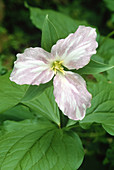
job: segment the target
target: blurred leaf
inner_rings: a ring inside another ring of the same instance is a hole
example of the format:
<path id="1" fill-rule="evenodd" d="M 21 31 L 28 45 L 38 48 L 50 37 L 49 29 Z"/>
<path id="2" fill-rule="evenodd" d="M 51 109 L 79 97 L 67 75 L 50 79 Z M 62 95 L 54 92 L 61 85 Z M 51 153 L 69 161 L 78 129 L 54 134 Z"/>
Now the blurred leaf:
<path id="1" fill-rule="evenodd" d="M 7 71 L 7 69 L 3 66 L 1 60 L 0 62 L 0 75 L 2 75 L 6 73 Z"/>
<path id="2" fill-rule="evenodd" d="M 56 170 L 60 169 L 71 170 L 78 169 L 82 162 L 84 154 L 82 145 L 80 140 L 77 134 L 71 131 L 67 132 L 66 132 L 61 129 L 56 128 L 54 125 L 49 122 L 41 121 L 42 120 L 37 121 L 33 121 L 27 120 L 19 123 L 9 121 L 5 122 L 4 126 L 2 129 L 1 133 L 3 134 L 0 139 L 0 153 L 1 157 L 0 161 L 1 169 L 20 169 L 20 167 L 25 170 L 32 169 L 30 170 L 34 169 L 51 170 L 49 169 Z"/>
<path id="3" fill-rule="evenodd" d="M 111 15 L 110 19 L 107 21 L 107 25 L 110 29 L 114 30 L 114 11 Z"/>
<path id="4" fill-rule="evenodd" d="M 108 164 L 109 162 L 113 170 L 114 164 L 114 160 L 113 162 L 114 158 L 114 140 L 110 145 L 110 146 L 107 151 L 106 154 L 106 158 L 108 162 Z"/>
<path id="5" fill-rule="evenodd" d="M 58 33 L 53 23 L 49 20 L 48 15 L 46 15 L 43 26 L 42 31 L 42 36 L 41 47 L 47 51 L 49 51 L 50 53 L 51 49 L 51 48 L 56 42 L 59 38 L 58 37 Z"/>
<path id="6" fill-rule="evenodd" d="M 106 5 L 110 11 L 114 11 L 114 0 L 105 0 L 103 1 L 107 4 Z"/>

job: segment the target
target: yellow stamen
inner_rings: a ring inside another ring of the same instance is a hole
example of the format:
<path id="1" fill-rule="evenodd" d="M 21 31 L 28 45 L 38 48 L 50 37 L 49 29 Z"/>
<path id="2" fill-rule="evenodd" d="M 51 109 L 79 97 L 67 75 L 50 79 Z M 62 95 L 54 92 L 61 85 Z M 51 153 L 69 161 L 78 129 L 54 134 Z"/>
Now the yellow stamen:
<path id="1" fill-rule="evenodd" d="M 53 62 L 51 69 L 52 70 L 54 70 L 55 75 L 57 72 L 57 71 L 62 73 L 65 74 L 64 69 L 62 66 L 63 61 L 57 61 Z"/>

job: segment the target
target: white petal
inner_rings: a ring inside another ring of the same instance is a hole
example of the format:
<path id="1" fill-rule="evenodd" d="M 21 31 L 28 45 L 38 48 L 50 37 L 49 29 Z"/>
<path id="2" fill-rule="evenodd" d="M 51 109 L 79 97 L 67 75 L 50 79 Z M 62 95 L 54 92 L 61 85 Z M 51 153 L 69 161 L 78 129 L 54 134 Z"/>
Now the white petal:
<path id="1" fill-rule="evenodd" d="M 83 67 L 89 63 L 90 59 L 91 56 L 96 53 L 96 49 L 98 45 L 96 41 L 96 32 L 94 28 L 82 26 L 79 26 L 79 27 L 75 33 L 74 34 L 70 34 L 67 38 L 56 41 L 58 42 L 53 46 L 51 51 L 52 55 L 54 55 L 56 59 L 65 61 L 64 62 L 63 65 L 68 68 L 71 69 L 78 69 Z"/>
<path id="2" fill-rule="evenodd" d="M 10 80 L 15 82 L 16 83 L 21 85 L 24 84 L 38 85 L 42 83 L 45 83 L 51 80 L 54 75 L 54 72 L 50 69 L 49 60 L 50 60 L 54 57 L 52 55 L 41 48 L 35 47 L 37 48 L 29 48 L 24 51 L 25 52 L 21 54 L 17 54 L 17 59 L 14 63 L 14 68 L 10 76 Z"/>
<path id="3" fill-rule="evenodd" d="M 91 103 L 91 94 L 87 91 L 86 86 L 85 80 L 78 74 L 68 71 L 66 71 L 64 76 L 61 74 L 57 74 L 54 79 L 54 92 L 55 100 L 57 103 L 59 107 L 65 115 L 66 115 L 70 118 L 74 120 L 80 120 L 84 118 L 86 111 L 87 108 L 90 107 Z"/>

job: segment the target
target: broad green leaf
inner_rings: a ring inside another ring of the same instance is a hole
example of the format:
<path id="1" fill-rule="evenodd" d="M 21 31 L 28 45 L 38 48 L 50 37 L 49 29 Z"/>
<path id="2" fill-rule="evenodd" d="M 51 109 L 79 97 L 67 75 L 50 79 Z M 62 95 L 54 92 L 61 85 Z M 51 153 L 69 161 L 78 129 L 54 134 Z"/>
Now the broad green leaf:
<path id="1" fill-rule="evenodd" d="M 103 124 L 103 128 L 111 135 L 114 136 L 114 121 L 112 125 Z"/>
<path id="2" fill-rule="evenodd" d="M 105 63 L 109 63 L 109 61 L 113 56 L 114 58 L 114 40 L 111 38 L 109 38 L 101 36 L 100 39 L 99 43 L 99 47 L 97 51 L 98 51 L 97 54 L 101 57 L 102 57 Z"/>
<path id="3" fill-rule="evenodd" d="M 19 104 L 6 111 L 1 114 L 0 115 L 0 122 L 3 122 L 5 120 L 17 120 L 18 121 L 26 119 L 31 119 L 35 118 L 36 114 L 33 112 L 27 107 L 23 105 Z"/>
<path id="4" fill-rule="evenodd" d="M 40 120 L 38 121 L 33 121 L 28 120 L 17 123 L 9 121 L 5 122 L 4 127 L 2 127 L 2 130 L 0 140 L 0 160 L 1 170 L 5 170 L 9 169 L 14 170 L 14 169 L 19 170 L 35 170 L 39 169 L 44 170 L 56 170 L 60 169 L 65 170 L 71 170 L 78 169 L 81 164 L 82 163 L 84 154 L 82 145 L 80 140 L 77 134 L 71 131 L 67 132 L 61 129 L 57 128 L 52 124 L 49 122 L 45 122 Z"/>
<path id="5" fill-rule="evenodd" d="M 34 85 L 30 85 L 26 92 L 24 96 L 21 100 L 22 101 L 27 101 L 31 100 L 36 97 L 40 95 L 44 90 L 52 85 L 52 81 L 48 81 L 50 82 L 43 84 L 38 85 L 40 86 Z"/>
<path id="6" fill-rule="evenodd" d="M 106 75 L 102 73 L 103 74 L 99 73 L 101 74 L 93 74 L 94 78 L 98 81 L 96 82 L 102 82 L 100 81 L 107 83 L 107 79 Z M 112 68 L 111 70 L 113 70 Z"/>
<path id="7" fill-rule="evenodd" d="M 94 122 L 99 123 L 100 123 L 104 126 L 107 126 L 114 129 L 114 98 L 114 89 L 113 85 L 106 83 L 101 83 L 97 84 L 94 84 L 90 91 L 91 92 L 93 96 L 91 104 L 91 106 L 88 110 L 87 108 L 87 114 L 83 120 L 81 121 L 80 122 L 83 127 L 88 127 L 88 125 Z M 106 131 L 106 128 L 105 129 Z M 107 131 L 108 133 L 108 130 Z"/>
<path id="8" fill-rule="evenodd" d="M 0 77 L 0 113 L 2 113 L 7 110 L 18 104 L 21 100 L 21 97 L 22 99 L 28 87 L 27 85 L 23 85 L 23 86 L 18 85 L 13 82 L 12 83 L 9 79 L 9 73 L 5 75 Z"/>
<path id="9" fill-rule="evenodd" d="M 49 17 L 49 18 L 54 25 L 56 29 L 58 34 L 58 38 L 61 39 L 59 38 L 64 38 L 70 34 L 71 32 L 75 32 L 78 26 L 82 24 L 84 24 L 80 22 L 75 20 L 74 20 L 67 16 L 61 13 L 51 10 L 46 10 L 48 9 L 43 10 L 38 8 L 32 7 L 31 7 L 26 4 L 26 7 L 28 7 L 30 11 L 30 17 L 32 21 L 33 24 L 38 28 L 42 30 L 43 25 L 46 15 L 50 16 Z"/>
<path id="10" fill-rule="evenodd" d="M 98 54 L 94 54 L 91 59 L 93 59 L 95 61 L 102 63 L 104 63 L 104 59 L 97 53 Z"/>
<path id="11" fill-rule="evenodd" d="M 28 86 L 21 86 L 14 83 L 9 80 L 9 74 L 1 77 L 0 76 L 1 81 L 0 82 L 1 89 L 0 87 L 0 113 L 3 113 L 8 110 L 11 111 L 10 109 L 17 105 L 19 103 L 24 103 L 30 110 L 31 108 L 34 113 L 34 111 L 37 113 L 35 113 L 39 118 L 39 116 L 43 116 L 55 122 L 59 125 L 60 125 L 60 122 L 59 111 L 53 95 L 53 87 L 49 88 L 47 91 L 42 94 L 41 94 L 44 90 L 46 88 L 50 85 L 51 85 L 51 82 L 49 82 L 48 86 L 47 84 L 43 85 L 37 87 L 37 86 L 29 87 L 28 92 L 27 90 Z M 29 119 L 29 114 L 28 117 Z M 16 112 L 15 113 L 16 115 Z"/>
<path id="12" fill-rule="evenodd" d="M 50 120 L 55 122 L 56 123 L 58 124 L 56 125 L 60 125 L 60 119 L 58 107 L 55 101 L 55 99 L 53 93 L 53 87 L 50 87 L 46 89 L 43 93 L 29 101 L 30 100 L 26 101 L 28 100 L 24 101 L 22 101 L 23 104 L 27 106 L 34 111 L 35 111 L 38 116 L 42 116 L 49 119 Z"/>
<path id="13" fill-rule="evenodd" d="M 41 45 L 44 50 L 45 48 L 45 50 L 50 52 L 51 51 L 51 47 L 55 44 L 58 39 L 59 39 L 57 31 L 54 25 L 50 20 L 48 17 L 48 15 L 46 15 L 43 26 L 42 31 L 42 38 Z"/>
<path id="14" fill-rule="evenodd" d="M 94 74 L 106 71 L 106 70 L 110 70 L 110 69 L 114 68 L 114 66 L 111 66 L 107 64 L 102 63 L 97 61 L 91 60 L 88 65 L 87 65 L 84 67 L 80 69 L 75 71 L 73 70 L 75 72 L 81 74 Z"/>

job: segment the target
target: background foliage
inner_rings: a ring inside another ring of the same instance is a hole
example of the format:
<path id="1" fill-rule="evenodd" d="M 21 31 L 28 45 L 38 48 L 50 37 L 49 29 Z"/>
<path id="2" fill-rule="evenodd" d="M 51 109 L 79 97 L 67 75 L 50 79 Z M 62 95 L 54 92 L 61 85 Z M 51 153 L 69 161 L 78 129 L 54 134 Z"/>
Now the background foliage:
<path id="1" fill-rule="evenodd" d="M 25 97 L 24 95 L 27 90 L 28 86 L 18 86 L 7 80 L 9 75 L 2 76 L 12 69 L 15 56 L 18 52 L 22 52 L 26 48 L 32 46 L 32 47 L 41 46 L 41 31 L 43 22 L 42 17 L 47 9 L 52 9 L 72 18 L 75 20 L 67 19 L 68 27 L 68 30 L 61 35 L 61 26 L 63 29 L 62 21 L 59 25 L 58 30 L 58 38 L 62 38 L 72 31 L 72 32 L 76 30 L 74 22 L 77 26 L 81 24 L 93 26 L 97 28 L 98 35 L 97 39 L 99 43 L 98 53 L 92 57 L 92 59 L 103 64 L 108 64 L 111 68 L 114 63 L 114 47 L 113 49 L 114 42 L 113 38 L 114 20 L 114 0 L 98 0 L 94 1 L 90 0 L 49 0 L 51 1 L 43 0 L 28 0 L 25 6 L 24 0 L 0 0 L 0 76 L 0 114 L 1 134 L 5 132 L 4 141 L 0 141 L 1 145 L 2 157 L 1 161 L 4 159 L 3 170 L 7 170 L 7 166 L 9 166 L 8 157 L 6 159 L 4 155 L 4 150 L 2 150 L 2 146 L 7 145 L 7 150 L 9 147 L 11 151 L 15 153 L 16 149 L 14 144 L 17 139 L 25 143 L 29 140 L 31 142 L 23 148 L 26 150 L 35 143 L 34 147 L 30 149 L 32 154 L 34 151 L 40 141 L 40 134 L 43 134 L 42 142 L 45 142 L 45 133 L 49 124 L 49 140 L 46 147 L 48 148 L 50 141 L 56 130 L 53 124 L 47 123 L 39 130 L 39 125 L 41 128 L 42 121 L 36 126 L 39 115 L 36 114 L 36 111 L 42 115 L 44 115 L 49 119 L 51 119 L 58 124 L 60 119 L 56 105 L 53 102 L 52 107 L 48 101 L 49 99 L 53 98 L 52 92 L 49 97 L 48 88 L 39 98 L 33 95 L 32 104 L 29 100 L 28 92 Z M 84 147 L 85 157 L 83 163 L 79 169 L 81 170 L 89 169 L 87 170 L 95 169 L 112 170 L 114 167 L 113 158 L 114 160 L 114 143 L 112 135 L 114 135 L 114 108 L 112 107 L 114 100 L 114 90 L 113 86 L 114 80 L 114 69 L 106 71 L 107 69 L 107 65 L 98 66 L 96 67 L 95 62 L 93 72 L 91 72 L 91 63 L 87 69 L 89 75 L 83 74 L 84 78 L 88 81 L 88 88 L 93 96 L 92 104 L 93 102 L 93 107 L 87 111 L 87 117 L 79 123 L 73 130 L 77 132 L 81 139 Z M 62 135 L 57 132 L 59 137 L 63 135 L 65 137 L 60 139 L 61 145 L 62 147 L 65 139 L 67 140 L 66 145 L 68 149 L 67 142 L 75 143 L 73 136 L 68 137 L 68 133 L 65 131 Z M 23 155 L 26 154 L 24 158 L 25 161 L 29 158 L 29 154 L 24 153 L 24 151 L 14 156 L 15 158 L 22 159 Z M 41 17 L 39 22 L 33 7 L 38 7 L 37 11 Z M 40 100 L 43 100 L 43 98 L 47 98 L 46 107 L 44 104 L 41 108 Z M 48 17 L 56 26 L 56 21 L 54 17 Z M 43 47 L 49 49 L 51 45 L 42 43 Z M 12 145 L 7 143 L 8 139 L 12 136 Z M 58 21 L 63 16 L 55 14 Z M 69 121 L 67 126 L 73 125 L 74 121 Z M 36 130 L 39 135 L 36 139 L 34 134 Z M 21 165 L 24 167 L 26 163 L 21 160 Z M 77 136 L 75 136 L 75 140 L 81 143 Z M 16 162 L 15 161 L 10 165 L 14 167 Z M 44 29 L 42 36 L 42 41 L 43 43 L 43 34 L 45 35 L 45 31 Z M 32 7 L 28 10 L 27 4 Z M 106 106 L 105 113 L 103 112 L 104 106 Z M 8 120 L 18 121 L 12 123 Z M 51 27 L 53 32 L 54 30 L 48 23 L 48 27 Z M 81 70 L 80 73 L 84 73 L 85 70 Z M 72 151 L 73 153 L 73 146 L 70 146 Z M 55 42 L 56 38 L 50 41 Z M 14 137 L 15 128 L 17 130 Z M 80 149 L 80 154 L 84 155 Z M 46 161 L 44 156 L 42 161 Z M 43 152 L 47 151 L 45 147 Z M 19 136 L 20 132 L 22 132 L 21 136 Z M 32 136 L 28 134 L 32 132 Z M 62 149 L 57 147 L 59 151 Z M 95 74 L 104 71 L 106 72 Z M 25 137 L 26 133 L 29 136 Z M 18 163 L 16 168 L 19 168 Z M 55 160 L 51 163 L 54 164 Z M 29 89 L 30 92 L 33 89 Z M 54 111 L 54 117 L 53 114 L 53 109 Z M 53 153 L 50 149 L 49 151 Z M 24 115 L 21 113 L 24 112 Z M 59 153 L 62 155 L 62 152 Z M 33 119 L 37 120 L 33 121 Z"/>

